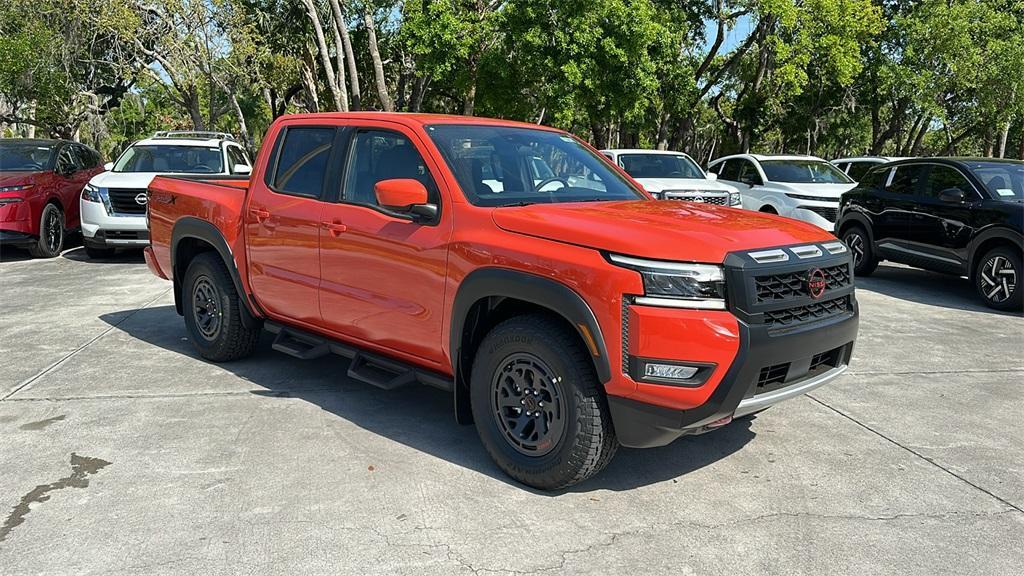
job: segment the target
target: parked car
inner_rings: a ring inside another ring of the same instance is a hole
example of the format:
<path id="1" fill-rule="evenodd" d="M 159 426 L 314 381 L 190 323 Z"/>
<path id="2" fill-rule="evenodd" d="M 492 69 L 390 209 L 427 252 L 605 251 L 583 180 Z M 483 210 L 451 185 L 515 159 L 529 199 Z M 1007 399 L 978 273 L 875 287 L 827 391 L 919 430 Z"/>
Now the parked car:
<path id="1" fill-rule="evenodd" d="M 872 168 L 856 188 L 843 196 L 838 230 L 840 236 L 853 251 L 856 275 L 871 275 L 880 260 L 891 260 L 926 269 L 970 277 L 987 306 L 1002 310 L 1022 310 L 1022 219 L 1024 215 L 1024 162 L 992 159 L 932 158 L 905 160 Z"/>
<path id="2" fill-rule="evenodd" d="M 63 248 L 67 234 L 79 229 L 79 197 L 86 182 L 93 176 L 103 170 L 100 155 L 94 150 L 79 143 L 63 140 L 23 139 L 0 139 L 0 243 L 28 249 L 33 257 L 50 258 L 58 255 Z"/>
<path id="3" fill-rule="evenodd" d="M 828 231 L 834 230 L 840 195 L 856 185 L 849 177 L 831 164 L 819 158 L 810 156 L 771 156 L 752 154 L 740 154 L 720 158 L 710 163 L 709 171 L 717 173 L 719 179 L 737 187 L 741 192 L 743 208 L 780 215 L 810 222 Z"/>
<path id="4" fill-rule="evenodd" d="M 735 187 L 716 181 L 715 175 L 706 173 L 685 153 L 670 151 L 634 149 L 607 149 L 600 152 L 622 168 L 632 177 L 643 186 L 646 191 L 656 198 L 708 203 L 731 206 L 740 206 L 741 202 L 739 191 Z"/>
<path id="5" fill-rule="evenodd" d="M 682 435 L 706 432 L 827 383 L 847 368 L 859 323 L 848 248 L 829 234 L 805 223 L 712 205 L 654 201 L 592 148 L 565 132 L 530 124 L 457 116 L 367 113 L 284 116 L 272 123 L 249 182 L 158 177 L 150 185 L 148 265 L 157 276 L 173 280 L 174 302 L 201 357 L 225 362 L 252 354 L 263 327 L 276 334 L 274 349 L 302 359 L 334 353 L 352 357 L 347 376 L 387 389 L 421 382 L 451 393 L 458 421 L 474 423 L 485 447 L 501 469 L 523 483 L 543 489 L 562 488 L 592 476 L 609 462 L 618 446 L 663 446 Z M 501 192 L 486 185 L 477 160 L 485 156 L 503 180 Z M 529 166 L 538 157 L 555 172 L 543 182 L 534 182 Z"/>
<path id="6" fill-rule="evenodd" d="M 848 175 L 853 181 L 859 181 L 870 168 L 882 164 L 893 161 L 905 159 L 904 157 L 870 156 L 843 158 L 832 160 L 831 163 Z"/>
<path id="7" fill-rule="evenodd" d="M 145 215 L 148 200 L 146 190 L 152 179 L 159 174 L 184 174 L 216 176 L 248 175 L 251 171 L 251 163 L 245 150 L 229 134 L 212 132 L 171 132 L 157 132 L 153 137 L 136 142 L 121 154 L 116 161 L 105 166 L 106 171 L 91 179 L 82 194 L 81 205 L 83 239 L 87 255 L 92 258 L 110 257 L 117 248 L 143 247 L 149 244 L 149 238 Z"/>

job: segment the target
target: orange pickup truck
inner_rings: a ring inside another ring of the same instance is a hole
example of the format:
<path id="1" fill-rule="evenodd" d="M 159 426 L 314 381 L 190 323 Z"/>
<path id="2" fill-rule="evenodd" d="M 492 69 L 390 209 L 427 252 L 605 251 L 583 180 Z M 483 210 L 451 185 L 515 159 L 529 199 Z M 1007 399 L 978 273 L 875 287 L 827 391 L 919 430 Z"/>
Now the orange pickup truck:
<path id="1" fill-rule="evenodd" d="M 467 117 L 373 113 L 289 115 L 272 124 L 250 179 L 155 178 L 149 189 L 150 246 L 145 257 L 154 274 L 173 281 L 176 306 L 200 355 L 212 361 L 230 361 L 252 354 L 262 329 L 276 334 L 274 349 L 302 359 L 337 353 L 351 358 L 347 376 L 384 388 L 426 383 L 451 394 L 457 420 L 475 424 L 484 445 L 500 468 L 520 482 L 543 489 L 559 489 L 591 477 L 609 462 L 618 446 L 654 448 L 684 435 L 706 432 L 822 385 L 845 371 L 859 323 L 848 249 L 830 234 L 810 224 L 726 207 L 655 199 L 590 146 L 564 131 L 527 124 Z"/>

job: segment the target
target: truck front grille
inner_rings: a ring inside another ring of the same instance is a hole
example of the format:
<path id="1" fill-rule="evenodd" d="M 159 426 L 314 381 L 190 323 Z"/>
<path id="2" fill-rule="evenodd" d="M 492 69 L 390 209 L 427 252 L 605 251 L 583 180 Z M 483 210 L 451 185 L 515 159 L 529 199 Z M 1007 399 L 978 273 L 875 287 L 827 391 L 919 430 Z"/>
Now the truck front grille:
<path id="1" fill-rule="evenodd" d="M 112 211 L 116 214 L 131 215 L 144 215 L 146 212 L 146 203 L 141 204 L 135 199 L 141 194 L 146 194 L 146 189 L 131 189 L 109 188 L 107 192 Z"/>
<path id="2" fill-rule="evenodd" d="M 758 303 L 791 299 L 809 295 L 806 279 L 807 271 L 782 274 L 756 276 L 755 281 Z M 822 268 L 827 284 L 827 291 L 845 287 L 850 284 L 850 278 L 849 267 L 846 264 Z"/>
<path id="3" fill-rule="evenodd" d="M 772 311 L 764 312 L 765 323 L 772 327 L 784 327 L 806 322 L 818 320 L 846 312 L 850 310 L 849 296 L 843 296 L 838 298 Z"/>
<path id="4" fill-rule="evenodd" d="M 688 190 L 668 190 L 663 192 L 663 196 L 669 200 L 675 200 L 686 201 L 719 205 L 728 205 L 729 199 L 728 193 Z"/>

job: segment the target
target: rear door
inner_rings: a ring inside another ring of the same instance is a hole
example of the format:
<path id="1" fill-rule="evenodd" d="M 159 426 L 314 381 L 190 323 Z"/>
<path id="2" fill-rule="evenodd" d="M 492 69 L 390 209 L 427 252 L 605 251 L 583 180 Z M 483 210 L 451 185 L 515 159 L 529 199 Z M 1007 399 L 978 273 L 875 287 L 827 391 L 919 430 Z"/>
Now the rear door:
<path id="1" fill-rule="evenodd" d="M 59 189 L 58 195 L 65 214 L 65 228 L 74 229 L 80 227 L 80 205 L 79 201 L 82 190 L 91 177 L 89 155 L 86 148 L 77 144 L 65 144 L 59 152 L 57 165 L 59 172 L 57 179 Z"/>
<path id="2" fill-rule="evenodd" d="M 273 317 L 313 325 L 319 324 L 320 240 L 320 223 L 324 204 L 321 199 L 331 180 L 332 155 L 338 130 L 335 126 L 287 125 L 279 133 L 263 179 L 253 178 L 250 184 L 250 193 L 243 218 L 245 229 L 250 283 L 256 301 Z"/>
<path id="3" fill-rule="evenodd" d="M 448 249 L 453 223 L 451 212 L 443 201 L 435 176 L 439 169 L 415 133 L 403 126 L 388 122 L 361 121 L 352 125 L 339 199 L 325 208 L 320 233 L 321 259 L 320 309 L 324 327 L 353 339 L 382 346 L 401 355 L 412 356 L 443 368 L 449 365 L 442 351 L 443 311 Z M 433 222 L 416 222 L 398 218 L 383 211 L 376 200 L 374 185 L 379 181 L 393 178 L 410 178 L 418 180 L 427 188 L 431 201 L 440 207 L 440 215 Z"/>

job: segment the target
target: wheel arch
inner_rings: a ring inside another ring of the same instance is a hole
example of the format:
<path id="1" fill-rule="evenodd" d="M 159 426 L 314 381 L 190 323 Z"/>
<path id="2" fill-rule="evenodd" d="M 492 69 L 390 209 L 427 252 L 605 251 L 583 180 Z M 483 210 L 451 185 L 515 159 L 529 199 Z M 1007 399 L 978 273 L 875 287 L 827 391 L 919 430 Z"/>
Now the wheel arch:
<path id="1" fill-rule="evenodd" d="M 171 237 L 170 249 L 175 306 L 179 315 L 183 315 L 182 292 L 182 282 L 189 263 L 199 254 L 206 252 L 216 252 L 226 267 L 241 301 L 243 310 L 242 321 L 248 328 L 257 323 L 258 316 L 244 289 L 239 271 L 230 248 L 220 231 L 213 224 L 195 217 L 182 217 L 174 225 Z"/>
<path id="2" fill-rule="evenodd" d="M 483 268 L 470 273 L 461 283 L 453 304 L 449 348 L 455 380 L 454 395 L 456 417 L 460 423 L 472 422 L 469 404 L 469 387 L 468 378 L 477 347 L 489 330 L 504 319 L 532 312 L 547 313 L 565 322 L 579 338 L 590 354 L 596 374 L 603 384 L 611 379 L 611 367 L 602 331 L 592 310 L 578 293 L 563 284 L 551 279 L 524 272 L 499 268 Z"/>
<path id="3" fill-rule="evenodd" d="M 841 239 L 844 233 L 853 226 L 859 226 L 864 229 L 868 236 L 868 240 L 874 245 L 874 239 L 872 227 L 870 220 L 865 216 L 857 212 L 853 212 L 845 216 L 839 223 L 835 235 Z"/>
<path id="4" fill-rule="evenodd" d="M 982 257 L 991 250 L 1000 246 L 1006 246 L 1022 254 L 1022 243 L 1024 243 L 1024 236 L 1012 230 L 1003 228 L 991 228 L 978 235 L 971 243 L 969 251 L 968 274 L 973 284 L 975 279 L 978 266 Z"/>

